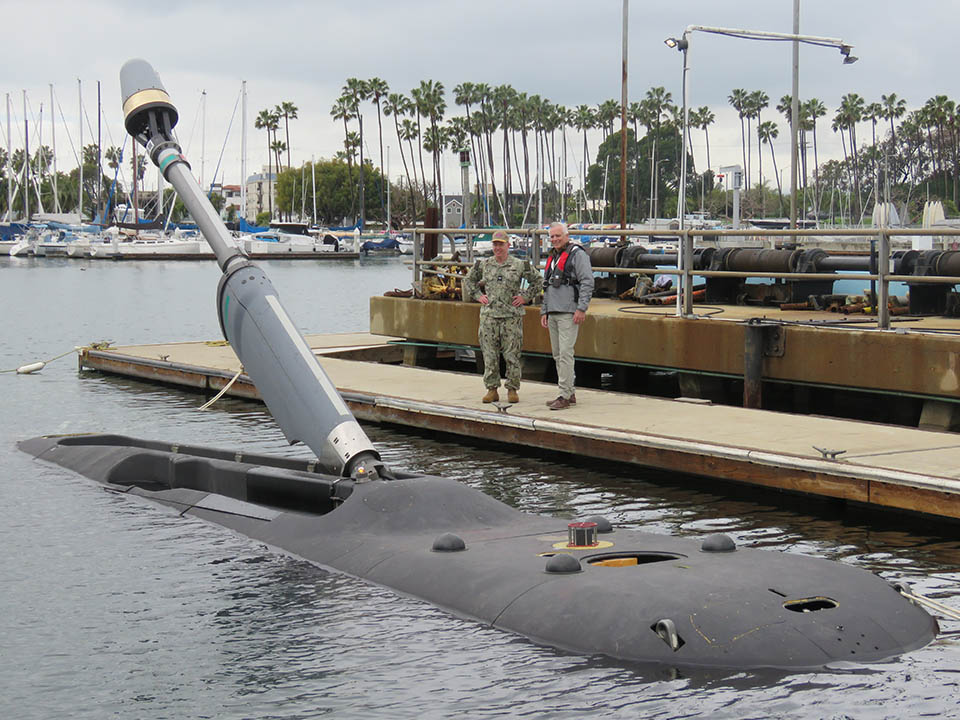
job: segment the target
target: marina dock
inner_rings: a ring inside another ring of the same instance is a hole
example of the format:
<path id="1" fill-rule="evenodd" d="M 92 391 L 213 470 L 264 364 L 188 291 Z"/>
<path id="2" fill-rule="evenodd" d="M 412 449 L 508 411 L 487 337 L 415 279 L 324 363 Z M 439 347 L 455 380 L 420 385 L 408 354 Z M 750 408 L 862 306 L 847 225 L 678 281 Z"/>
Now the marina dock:
<path id="1" fill-rule="evenodd" d="M 544 406 L 557 393 L 554 383 L 523 381 L 520 403 L 502 410 L 480 402 L 482 384 L 477 374 L 414 366 L 410 361 L 419 346 L 389 336 L 355 333 L 336 335 L 307 335 L 306 340 L 358 419 L 395 424 L 533 448 L 812 495 L 872 507 L 912 512 L 952 519 L 960 518 L 960 434 L 849 420 L 736 407 L 693 398 L 672 399 L 578 386 L 576 406 L 557 413 Z M 222 342 L 192 342 L 84 349 L 79 358 L 81 368 L 188 387 L 204 393 L 216 393 L 237 377 L 227 394 L 256 400 L 257 394 L 230 347 Z M 417 300 L 404 307 L 431 305 L 476 309 L 462 303 L 425 303 Z M 372 325 L 378 325 L 376 308 L 384 298 L 372 299 Z M 534 344 L 542 339 L 530 329 L 527 336 Z M 536 322 L 533 308 L 525 321 Z"/>

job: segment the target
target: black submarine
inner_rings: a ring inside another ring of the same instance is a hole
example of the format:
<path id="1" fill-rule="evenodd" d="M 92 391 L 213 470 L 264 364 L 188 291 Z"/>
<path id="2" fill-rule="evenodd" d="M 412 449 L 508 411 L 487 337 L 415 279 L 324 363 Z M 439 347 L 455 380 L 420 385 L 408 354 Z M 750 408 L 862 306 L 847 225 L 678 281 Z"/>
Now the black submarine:
<path id="1" fill-rule="evenodd" d="M 537 643 L 580 654 L 595 654 L 626 661 L 696 668 L 812 670 L 839 664 L 879 662 L 924 646 L 940 632 L 936 620 L 887 581 L 867 571 L 824 559 L 739 547 L 725 534 L 696 540 L 615 528 L 601 516 L 577 522 L 525 514 L 451 479 L 403 472 L 386 466 L 291 321 L 266 275 L 239 252 L 194 179 L 172 132 L 179 116 L 153 68 L 144 60 L 130 60 L 121 71 L 125 125 L 174 186 L 213 249 L 223 272 L 216 295 L 221 328 L 290 443 L 304 442 L 318 457 L 309 461 L 106 435 L 49 436 L 22 441 L 18 447 L 37 458 L 85 475 L 113 491 L 151 499 L 181 513 L 216 523 L 330 570 L 360 578 L 431 603 L 458 616 L 521 635 Z"/>

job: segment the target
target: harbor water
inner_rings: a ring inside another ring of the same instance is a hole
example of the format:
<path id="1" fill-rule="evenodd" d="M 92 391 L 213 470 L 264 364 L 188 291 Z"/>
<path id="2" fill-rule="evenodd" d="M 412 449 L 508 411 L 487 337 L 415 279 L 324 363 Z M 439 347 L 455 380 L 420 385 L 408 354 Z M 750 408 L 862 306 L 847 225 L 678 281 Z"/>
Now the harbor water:
<path id="1" fill-rule="evenodd" d="M 960 622 L 941 619 L 942 636 L 926 648 L 876 666 L 853 665 L 813 673 L 727 672 L 639 666 L 563 653 L 443 612 L 425 603 L 321 569 L 236 534 L 139 499 L 114 494 L 59 467 L 33 461 L 15 448 L 15 441 L 46 433 L 103 432 L 304 457 L 306 449 L 289 446 L 263 405 L 228 398 L 201 412 L 207 396 L 79 370 L 71 354 L 35 375 L 0 374 L 0 550 L 0 692 L 4 717 L 22 720 L 126 718 L 685 718 L 863 718 L 960 717 Z M 557 455 L 542 455 L 392 427 L 364 426 L 391 466 L 453 477 L 527 512 L 553 514 L 566 520 L 601 513 L 619 525 L 694 537 L 724 531 L 741 544 L 777 552 L 816 555 L 868 569 L 960 610 L 960 535 L 956 526 L 937 526 L 893 515 L 840 510 L 826 502 Z M 7 370 L 98 341 L 131 344 L 220 339 L 214 299 L 219 270 L 214 262 L 114 262 L 0 257 L 0 369 Z M 262 262 L 293 319 L 304 333 L 367 331 L 369 295 L 410 286 L 410 271 L 398 257 L 341 261 Z M 463 381 L 482 391 L 481 379 L 465 375 Z"/>

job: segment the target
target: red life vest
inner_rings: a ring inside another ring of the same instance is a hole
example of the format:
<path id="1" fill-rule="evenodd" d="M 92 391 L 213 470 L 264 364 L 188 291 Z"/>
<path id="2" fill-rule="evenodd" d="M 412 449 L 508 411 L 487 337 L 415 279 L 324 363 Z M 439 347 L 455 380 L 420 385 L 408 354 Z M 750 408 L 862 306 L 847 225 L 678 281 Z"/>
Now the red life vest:
<path id="1" fill-rule="evenodd" d="M 566 263 L 571 253 L 575 250 L 581 247 L 573 244 L 568 244 L 567 249 L 562 252 L 557 258 L 555 271 L 562 273 L 564 276 L 563 281 L 568 284 L 573 284 L 571 274 L 564 271 Z M 555 255 L 550 254 L 547 259 L 544 272 L 545 279 L 549 279 L 552 273 L 552 263 Z"/>
<path id="2" fill-rule="evenodd" d="M 556 266 L 556 271 L 563 272 L 567 260 L 569 256 L 569 250 L 565 250 L 558 258 Z M 547 260 L 545 268 L 545 275 L 548 276 L 551 274 L 551 265 L 554 257 L 551 253 Z"/>

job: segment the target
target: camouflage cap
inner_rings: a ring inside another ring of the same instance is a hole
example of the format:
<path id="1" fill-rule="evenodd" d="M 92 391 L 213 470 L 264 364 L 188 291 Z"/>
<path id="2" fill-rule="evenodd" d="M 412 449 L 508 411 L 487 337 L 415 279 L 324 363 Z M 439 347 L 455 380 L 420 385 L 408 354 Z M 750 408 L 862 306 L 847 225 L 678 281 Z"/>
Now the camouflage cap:
<path id="1" fill-rule="evenodd" d="M 510 240 L 509 236 L 506 231 L 502 230 L 496 230 L 492 235 L 491 242 L 501 242 L 509 244 Z"/>

